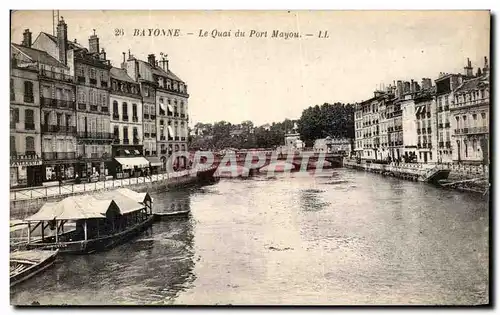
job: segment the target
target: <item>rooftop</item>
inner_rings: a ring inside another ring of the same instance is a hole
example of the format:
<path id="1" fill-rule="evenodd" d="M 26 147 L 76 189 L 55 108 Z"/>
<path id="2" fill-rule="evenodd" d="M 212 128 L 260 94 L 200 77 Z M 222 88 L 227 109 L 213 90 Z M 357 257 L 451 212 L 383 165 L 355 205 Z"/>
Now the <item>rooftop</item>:
<path id="1" fill-rule="evenodd" d="M 22 53 L 27 56 L 35 62 L 45 65 L 63 68 L 67 68 L 68 67 L 47 53 L 47 52 L 40 50 L 23 46 L 18 44 L 12 43 L 11 45 Z"/>

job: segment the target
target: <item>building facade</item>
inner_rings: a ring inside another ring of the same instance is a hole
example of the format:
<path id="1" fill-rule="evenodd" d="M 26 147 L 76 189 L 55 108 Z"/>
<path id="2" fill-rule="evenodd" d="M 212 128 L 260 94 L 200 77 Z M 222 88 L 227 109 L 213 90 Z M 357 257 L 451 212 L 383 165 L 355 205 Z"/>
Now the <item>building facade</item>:
<path id="1" fill-rule="evenodd" d="M 110 102 L 112 105 L 112 111 L 111 130 L 113 137 L 112 156 L 115 158 L 119 157 L 118 161 L 122 162 L 115 165 L 119 170 L 112 170 L 112 174 L 121 173 L 129 167 L 134 167 L 137 169 L 142 169 L 149 167 L 149 163 L 145 158 L 137 159 L 137 157 L 143 157 L 143 108 L 140 85 L 129 76 L 125 69 L 115 68 L 111 68 L 111 83 Z M 131 172 L 135 168 L 129 168 Z M 141 161 L 141 164 L 135 162 Z"/>
<path id="2" fill-rule="evenodd" d="M 38 185 L 43 181 L 42 170 L 41 134 L 40 121 L 40 99 L 38 75 L 39 65 L 30 58 L 19 49 L 19 45 L 11 44 L 11 51 L 10 95 L 10 187 L 18 187 Z M 24 40 L 22 44 L 27 44 Z"/>
<path id="3" fill-rule="evenodd" d="M 482 73 L 478 71 L 477 77 L 470 79 L 465 79 L 453 92 L 454 101 L 450 109 L 451 120 L 453 133 L 452 137 L 453 157 L 453 162 L 467 164 L 488 165 L 490 161 L 489 154 L 489 112 L 490 102 L 489 83 L 490 79 L 488 62 L 486 56 Z M 470 61 L 467 66 L 471 68 Z"/>
<path id="4" fill-rule="evenodd" d="M 100 174 L 101 178 L 107 174 L 106 163 L 111 160 L 111 144 L 112 138 L 110 132 L 109 96 L 110 82 L 109 71 L 111 67 L 104 49 L 99 50 L 99 38 L 94 34 L 89 37 L 89 50 L 76 42 L 68 41 L 68 28 L 62 17 L 57 24 L 57 37 L 43 32 L 38 36 L 33 45 L 39 49 L 45 51 L 68 67 L 70 76 L 74 77 L 76 106 L 76 125 L 77 145 L 75 155 L 75 166 L 74 173 L 83 178 Z"/>
<path id="5" fill-rule="evenodd" d="M 187 85 L 170 70 L 168 61 L 165 58 L 158 63 L 154 54 L 149 54 L 147 62 L 137 59 L 130 55 L 126 63 L 126 68 L 129 76 L 141 82 L 141 90 L 143 94 L 149 93 L 147 97 L 151 99 L 150 89 L 154 86 L 155 110 L 154 115 L 156 118 L 155 124 L 156 130 L 156 148 L 157 156 L 160 160 L 162 169 L 166 169 L 168 159 L 175 151 L 187 151 L 188 125 L 188 98 Z M 185 159 L 176 159 L 173 165 L 182 167 L 185 166 Z M 149 115 L 151 116 L 153 107 L 149 107 Z M 154 143 L 152 140 L 147 143 Z"/>

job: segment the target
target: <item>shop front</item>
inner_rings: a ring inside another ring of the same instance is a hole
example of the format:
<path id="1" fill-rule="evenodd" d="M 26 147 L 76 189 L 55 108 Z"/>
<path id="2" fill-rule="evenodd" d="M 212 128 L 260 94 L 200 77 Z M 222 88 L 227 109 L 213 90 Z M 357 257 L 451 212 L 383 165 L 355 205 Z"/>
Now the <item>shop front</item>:
<path id="1" fill-rule="evenodd" d="M 54 163 L 56 162 L 51 163 L 50 161 L 45 161 L 42 169 L 43 177 L 43 182 L 53 181 L 64 180 L 75 179 L 75 173 L 76 165 L 73 163 Z"/>
<path id="2" fill-rule="evenodd" d="M 147 159 L 143 157 L 136 156 L 134 157 L 115 157 L 114 160 L 116 161 L 115 168 L 115 178 L 123 178 L 144 176 L 149 170 L 150 163 Z"/>
<path id="3" fill-rule="evenodd" d="M 11 157 L 10 172 L 10 188 L 19 187 L 36 186 L 41 185 L 43 180 L 42 171 L 42 160 L 35 156 L 17 156 L 15 157 Z"/>
<path id="4" fill-rule="evenodd" d="M 157 174 L 160 172 L 161 168 L 163 165 L 162 161 L 157 157 L 146 157 L 150 164 L 150 174 Z"/>

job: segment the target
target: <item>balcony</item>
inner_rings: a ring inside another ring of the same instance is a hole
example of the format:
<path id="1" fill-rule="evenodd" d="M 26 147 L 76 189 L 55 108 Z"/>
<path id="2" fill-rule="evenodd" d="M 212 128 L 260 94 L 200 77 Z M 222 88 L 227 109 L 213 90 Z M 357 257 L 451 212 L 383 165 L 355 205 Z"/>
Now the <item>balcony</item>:
<path id="1" fill-rule="evenodd" d="M 24 102 L 27 103 L 33 103 L 34 101 L 34 96 L 32 95 L 26 95 L 25 93 L 24 98 Z"/>
<path id="2" fill-rule="evenodd" d="M 44 124 L 42 125 L 41 126 L 41 131 L 44 133 L 54 133 L 71 135 L 75 135 L 76 133 L 76 126 L 66 126 L 56 125 Z"/>
<path id="3" fill-rule="evenodd" d="M 449 128 L 450 127 L 450 123 L 448 122 L 445 123 L 445 128 Z"/>
<path id="4" fill-rule="evenodd" d="M 160 140 L 166 140 L 166 138 L 163 134 L 161 137 L 160 135 Z"/>
<path id="5" fill-rule="evenodd" d="M 90 105 L 90 110 L 93 111 L 98 111 L 98 106 L 96 105 Z"/>
<path id="6" fill-rule="evenodd" d="M 145 132 L 144 135 L 145 138 L 149 138 L 150 137 L 150 133 Z"/>
<path id="7" fill-rule="evenodd" d="M 54 99 L 50 98 L 40 97 L 41 107 L 49 107 L 67 109 L 75 109 L 75 102 L 66 100 Z"/>
<path id="8" fill-rule="evenodd" d="M 439 148 L 443 148 L 444 147 L 444 143 L 445 142 L 442 141 L 438 142 L 438 146 Z"/>
<path id="9" fill-rule="evenodd" d="M 431 127 L 428 127 L 427 129 L 427 133 L 430 134 L 432 133 L 432 131 Z"/>
<path id="10" fill-rule="evenodd" d="M 179 141 L 179 136 L 175 136 L 174 140 L 177 141 Z"/>
<path id="11" fill-rule="evenodd" d="M 74 152 L 43 152 L 42 155 L 42 159 L 45 160 L 62 160 L 75 159 L 76 155 L 76 153 Z"/>
<path id="12" fill-rule="evenodd" d="M 446 141 L 445 144 L 446 148 L 451 148 L 451 142 L 450 141 Z"/>
<path id="13" fill-rule="evenodd" d="M 122 118 L 123 121 L 127 121 L 128 122 L 129 121 L 129 117 L 127 115 L 123 115 Z"/>
<path id="14" fill-rule="evenodd" d="M 117 112 L 113 112 L 112 118 L 115 120 L 119 120 L 119 114 Z"/>
<path id="15" fill-rule="evenodd" d="M 26 122 L 25 123 L 25 130 L 35 130 L 35 125 L 34 123 Z"/>
<path id="16" fill-rule="evenodd" d="M 151 133 L 151 137 L 154 138 L 156 138 L 156 133 Z"/>
<path id="17" fill-rule="evenodd" d="M 165 111 L 160 108 L 159 111 L 159 115 L 161 116 L 165 116 Z"/>
<path id="18" fill-rule="evenodd" d="M 77 134 L 78 138 L 83 139 L 94 139 L 107 140 L 111 140 L 114 136 L 114 135 L 108 132 L 88 132 L 82 131 L 84 132 L 78 132 Z"/>
<path id="19" fill-rule="evenodd" d="M 91 78 L 90 77 L 89 82 L 91 85 L 96 85 L 97 83 L 97 79 L 95 78 Z"/>
<path id="20" fill-rule="evenodd" d="M 149 114 L 145 114 L 143 115 L 144 119 L 149 119 L 150 115 L 149 117 Z"/>
<path id="21" fill-rule="evenodd" d="M 468 134 L 477 134 L 488 133 L 488 127 L 486 126 L 480 126 L 482 127 L 478 127 L 464 128 L 464 129 L 463 133 Z"/>
<path id="22" fill-rule="evenodd" d="M 118 135 L 115 134 L 113 137 L 112 144 L 120 144 L 120 140 Z"/>
<path id="23" fill-rule="evenodd" d="M 78 103 L 78 110 L 80 110 L 85 111 L 87 108 L 86 104 L 84 103 Z"/>
<path id="24" fill-rule="evenodd" d="M 109 108 L 107 107 L 102 107 L 101 110 L 101 112 L 105 113 L 109 113 Z"/>
<path id="25" fill-rule="evenodd" d="M 133 139 L 133 143 L 134 145 L 138 145 L 140 142 L 139 138 L 135 137 Z"/>
<path id="26" fill-rule="evenodd" d="M 123 144 L 124 144 L 128 145 L 130 141 L 128 140 L 130 139 L 127 138 L 123 139 Z"/>
<path id="27" fill-rule="evenodd" d="M 101 81 L 101 87 L 106 88 L 108 87 L 108 82 L 106 81 Z"/>
<path id="28" fill-rule="evenodd" d="M 138 117 L 137 116 L 133 116 L 132 119 L 133 122 L 138 122 Z"/>
<path id="29" fill-rule="evenodd" d="M 68 82 L 73 82 L 74 78 L 71 76 L 66 74 L 54 72 L 43 69 L 40 72 L 40 76 L 44 78 L 47 78 L 61 81 Z"/>
<path id="30" fill-rule="evenodd" d="M 80 83 L 84 83 L 85 85 L 86 81 L 86 78 L 83 76 L 77 76 L 77 82 Z"/>
<path id="31" fill-rule="evenodd" d="M 10 153 L 10 157 L 12 160 L 21 161 L 29 161 L 38 160 L 39 158 L 38 154 L 34 151 L 28 151 L 24 152 L 24 154 L 21 152 L 11 151 Z"/>

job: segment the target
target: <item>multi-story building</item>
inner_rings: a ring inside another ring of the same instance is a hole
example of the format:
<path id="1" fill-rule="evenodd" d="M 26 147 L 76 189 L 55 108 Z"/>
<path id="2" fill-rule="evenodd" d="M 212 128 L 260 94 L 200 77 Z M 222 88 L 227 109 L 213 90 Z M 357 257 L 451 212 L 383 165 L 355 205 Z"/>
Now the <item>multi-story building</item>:
<path id="1" fill-rule="evenodd" d="M 141 96 L 140 85 L 127 74 L 126 70 L 113 67 L 110 72 L 111 74 L 111 83 L 110 102 L 112 105 L 112 112 L 111 129 L 113 136 L 113 141 L 112 154 L 114 158 L 119 157 L 118 161 L 122 170 L 126 170 L 129 167 L 144 168 L 149 167 L 149 163 L 145 158 L 137 159 L 137 157 L 143 157 L 143 117 L 142 113 L 143 109 Z"/>
<path id="2" fill-rule="evenodd" d="M 106 163 L 111 160 L 111 143 L 109 105 L 109 77 L 110 63 L 103 48 L 99 52 L 99 38 L 94 34 L 89 38 L 89 50 L 75 42 L 67 41 L 68 28 L 62 17 L 57 26 L 57 36 L 41 32 L 34 42 L 33 46 L 48 53 L 68 67 L 76 85 L 77 143 L 76 157 L 77 161 L 75 172 L 81 177 L 86 177 L 91 174 L 99 174 L 103 176 L 107 174 Z"/>
<path id="3" fill-rule="evenodd" d="M 415 107 L 415 113 L 417 129 L 417 161 L 424 163 L 433 163 L 437 161 L 436 148 L 436 144 L 437 136 L 436 138 L 437 125 L 434 117 L 437 112 L 434 99 L 434 91 L 430 89 L 421 91 L 415 95 L 414 99 Z"/>
<path id="4" fill-rule="evenodd" d="M 31 34 L 27 29 L 24 35 L 23 45 L 11 44 L 11 63 L 10 86 L 10 187 L 31 186 L 41 184 L 43 179 L 42 174 L 40 112 L 39 84 L 38 79 L 39 65 L 25 52 L 30 50 Z"/>
<path id="5" fill-rule="evenodd" d="M 188 123 L 188 102 L 187 85 L 170 70 L 168 60 L 164 59 L 160 61 L 162 65 L 157 62 L 154 54 L 149 54 L 147 62 L 137 59 L 130 55 L 126 63 L 127 73 L 137 81 L 141 82 L 141 90 L 143 95 L 147 94 L 151 87 L 154 87 L 156 126 L 156 151 L 164 170 L 168 159 L 174 151 L 187 151 Z M 185 162 L 185 158 L 181 161 L 177 159 L 176 164 L 182 166 Z M 150 107 L 149 115 L 153 114 Z"/>
<path id="6" fill-rule="evenodd" d="M 452 148 L 451 137 L 453 133 L 450 118 L 451 117 L 450 108 L 454 99 L 454 91 L 463 81 L 465 79 L 473 77 L 471 72 L 472 68 L 469 60 L 467 66 L 465 67 L 466 73 L 465 75 L 461 74 L 454 74 L 440 73 L 439 77 L 435 80 L 436 86 L 436 91 L 435 100 L 437 108 L 436 119 L 437 117 L 437 155 L 438 163 L 450 163 L 453 161 L 452 154 Z"/>
<path id="7" fill-rule="evenodd" d="M 489 83 L 489 65 L 486 57 L 482 73 L 478 71 L 477 76 L 471 79 L 472 73 L 472 66 L 468 60 L 466 78 L 453 92 L 454 101 L 450 107 L 450 111 L 452 126 L 452 130 L 454 130 L 452 143 L 453 151 L 453 162 L 468 164 L 476 164 L 489 165 L 489 108 L 490 104 Z"/>

